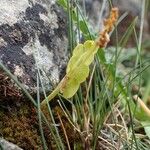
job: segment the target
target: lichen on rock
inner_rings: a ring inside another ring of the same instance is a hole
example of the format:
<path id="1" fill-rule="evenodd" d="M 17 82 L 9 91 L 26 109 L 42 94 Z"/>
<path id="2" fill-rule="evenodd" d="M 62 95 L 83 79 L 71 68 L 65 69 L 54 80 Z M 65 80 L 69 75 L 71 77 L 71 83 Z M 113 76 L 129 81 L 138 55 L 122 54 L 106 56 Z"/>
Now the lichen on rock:
<path id="1" fill-rule="evenodd" d="M 60 77 L 66 63 L 67 59 L 67 35 L 66 18 L 64 13 L 62 9 L 58 7 L 55 1 L 47 2 L 43 2 L 36 0 L 33 1 L 23 0 L 22 1 L 18 0 L 13 1 L 5 0 L 7 2 L 0 1 L 0 17 L 0 60 L 23 84 L 29 91 L 35 93 L 36 91 L 36 79 L 37 69 L 41 70 L 40 71 L 42 82 L 47 92 L 50 88 L 52 84 L 59 82 Z"/>

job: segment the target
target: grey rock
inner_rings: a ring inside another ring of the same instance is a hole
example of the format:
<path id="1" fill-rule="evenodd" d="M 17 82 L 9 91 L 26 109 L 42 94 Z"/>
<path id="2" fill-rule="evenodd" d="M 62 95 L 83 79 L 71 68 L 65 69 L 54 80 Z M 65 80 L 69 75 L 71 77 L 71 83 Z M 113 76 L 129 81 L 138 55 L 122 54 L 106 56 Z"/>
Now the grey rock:
<path id="1" fill-rule="evenodd" d="M 127 15 L 120 23 L 118 27 L 119 38 L 121 38 L 123 33 L 125 33 L 125 32 L 131 23 L 134 19 L 134 18 L 138 16 L 138 18 L 136 22 L 136 31 L 138 32 L 140 29 L 141 17 L 142 5 L 143 1 L 141 0 L 113 0 L 111 1 L 113 5 L 114 6 L 119 8 L 119 16 L 120 16 L 125 13 L 127 13 Z M 97 32 L 103 29 L 103 21 L 108 15 L 110 11 L 110 5 L 108 0 L 85 0 L 86 4 L 86 10 L 89 21 L 92 27 L 91 28 L 95 30 Z M 146 16 L 145 14 L 143 33 L 143 41 L 147 40 L 149 39 L 150 31 L 150 22 L 148 19 L 150 12 L 149 10 L 149 12 Z M 130 38 L 129 43 L 128 45 L 132 46 L 135 45 L 133 41 L 135 41 L 134 39 Z M 113 39 L 112 38 L 111 42 L 114 43 Z"/>
<path id="2" fill-rule="evenodd" d="M 67 60 L 67 35 L 66 18 L 65 14 L 62 9 L 58 7 L 55 1 L 53 0 L 49 2 L 46 0 L 42 1 L 38 0 L 0 0 L 0 60 L 19 80 L 28 90 L 32 92 L 36 92 L 36 83 L 37 71 L 39 68 L 42 82 L 46 90 L 50 90 L 51 84 L 54 84 L 58 82 L 63 74 L 64 70 Z"/>
<path id="3" fill-rule="evenodd" d="M 93 26 L 95 27 L 95 23 L 98 27 L 103 23 L 103 19 L 109 14 L 110 4 L 109 6 L 109 1 L 105 0 L 85 0 L 86 4 L 86 8 L 87 14 L 89 17 L 89 19 Z M 123 12 L 127 12 L 130 14 L 128 15 L 136 16 L 140 16 L 141 12 L 142 0 L 113 0 L 111 1 L 113 5 L 113 6 L 118 7 L 120 12 L 121 12 L 121 15 Z M 104 4 L 104 8 L 103 6 Z"/>
<path id="4" fill-rule="evenodd" d="M 5 150 L 24 150 L 20 148 L 16 145 L 10 142 L 9 142 L 2 138 L 0 138 L 0 149 Z"/>
<path id="5" fill-rule="evenodd" d="M 130 13 L 132 13 L 132 15 L 139 16 L 141 13 L 142 0 L 125 0 L 127 1 L 121 0 L 113 0 L 113 5 L 118 7 L 121 11 L 126 11 Z"/>

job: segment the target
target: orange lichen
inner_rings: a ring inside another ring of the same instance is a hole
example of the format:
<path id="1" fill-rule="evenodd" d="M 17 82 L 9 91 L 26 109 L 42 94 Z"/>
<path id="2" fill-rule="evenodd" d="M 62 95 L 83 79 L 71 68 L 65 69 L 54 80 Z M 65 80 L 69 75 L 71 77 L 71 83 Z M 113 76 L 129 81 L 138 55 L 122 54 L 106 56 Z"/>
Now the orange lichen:
<path id="1" fill-rule="evenodd" d="M 112 30 L 114 26 L 117 21 L 118 17 L 118 8 L 114 7 L 116 8 L 112 8 L 110 14 L 110 15 L 107 20 L 106 18 L 104 21 L 104 28 L 102 32 L 100 32 L 100 36 L 99 37 L 101 38 L 99 38 L 97 43 L 100 48 L 102 48 L 106 47 L 107 43 L 110 41 L 109 34 Z"/>

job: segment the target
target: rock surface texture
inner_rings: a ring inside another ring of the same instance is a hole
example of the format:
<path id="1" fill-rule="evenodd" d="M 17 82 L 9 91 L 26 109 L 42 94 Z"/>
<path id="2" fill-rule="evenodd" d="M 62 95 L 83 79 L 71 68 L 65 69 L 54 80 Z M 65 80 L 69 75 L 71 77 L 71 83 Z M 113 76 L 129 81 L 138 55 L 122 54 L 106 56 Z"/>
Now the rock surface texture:
<path id="1" fill-rule="evenodd" d="M 102 27 L 100 25 L 100 23 L 103 23 L 103 20 L 101 20 L 101 18 L 104 19 L 109 13 L 110 7 L 109 1 L 105 0 L 85 0 L 86 8 L 87 15 L 88 15 L 91 22 L 95 27 L 95 23 L 98 27 Z M 142 5 L 142 0 L 113 0 L 111 1 L 113 5 L 114 6 L 119 8 L 120 15 L 121 14 L 125 12 L 128 12 L 129 15 L 136 16 L 140 16 Z"/>
<path id="2" fill-rule="evenodd" d="M 43 1 L 37 0 L 0 0 L 0 60 L 23 84 L 29 91 L 34 92 L 36 91 L 37 70 L 39 69 L 41 75 L 41 79 L 46 89 L 49 90 L 51 83 L 56 83 L 59 81 L 61 74 L 64 70 L 67 58 L 67 49 L 66 18 L 64 13 L 62 9 L 57 6 L 56 2 L 52 0 L 48 2 L 47 0 Z"/>
<path id="3" fill-rule="evenodd" d="M 118 29 L 119 37 L 118 39 L 120 39 L 126 31 L 128 27 L 129 27 L 131 23 L 135 18 L 136 17 L 138 17 L 138 19 L 136 23 L 136 29 L 137 33 L 138 33 L 140 29 L 141 13 L 142 9 L 142 5 L 143 1 L 141 0 L 112 0 L 113 7 L 114 6 L 119 8 L 119 16 L 124 15 L 122 14 L 126 13 L 126 17 L 120 22 L 117 28 Z M 85 0 L 86 5 L 86 9 L 87 15 L 89 18 L 92 28 L 93 28 L 97 31 L 102 30 L 103 26 L 103 21 L 108 15 L 110 10 L 110 6 L 109 1 L 105 0 Z M 149 40 L 150 32 L 150 21 L 148 20 L 150 17 L 149 12 L 149 17 L 145 16 L 144 22 L 143 35 L 143 41 L 148 40 Z M 130 38 L 129 41 L 128 46 L 131 47 L 135 46 L 136 45 L 134 38 Z M 114 45 L 115 41 L 113 36 L 109 44 Z"/>

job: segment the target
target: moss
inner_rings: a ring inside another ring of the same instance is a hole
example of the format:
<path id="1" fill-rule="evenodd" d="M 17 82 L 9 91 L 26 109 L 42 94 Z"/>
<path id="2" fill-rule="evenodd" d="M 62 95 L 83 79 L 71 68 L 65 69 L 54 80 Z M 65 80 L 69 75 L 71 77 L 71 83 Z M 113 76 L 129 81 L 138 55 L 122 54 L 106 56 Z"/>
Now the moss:
<path id="1" fill-rule="evenodd" d="M 24 104 L 19 108 L 16 109 L 12 108 L 12 111 L 4 111 L 3 110 L 3 115 L 1 115 L 1 125 L 0 132 L 3 137 L 9 141 L 10 141 L 16 144 L 22 148 L 26 150 L 27 149 L 42 149 L 42 145 L 40 137 L 38 130 L 38 126 L 36 116 L 36 114 L 32 112 L 30 107 Z M 1 112 L 2 114 L 2 111 L 0 111 Z"/>
<path id="2" fill-rule="evenodd" d="M 40 136 L 38 120 L 36 111 L 33 106 L 28 100 L 24 99 L 19 100 L 19 101 L 16 99 L 12 99 L 15 101 L 11 101 L 7 100 L 3 105 L 0 105 L 0 134 L 7 140 L 11 142 L 12 142 L 25 150 L 36 149 L 40 150 L 44 149 L 42 147 L 41 136 Z M 60 120 L 58 118 L 58 112 L 60 116 L 67 132 L 67 133 L 70 143 L 71 146 L 74 141 L 76 141 L 78 136 L 75 134 L 72 126 L 68 121 L 66 117 L 62 111 L 59 107 L 53 106 L 53 111 L 56 122 L 56 123 L 60 124 Z M 54 141 L 52 137 L 51 136 L 50 130 L 45 125 L 43 126 L 45 138 L 49 149 L 53 149 L 53 150 L 57 149 Z M 60 125 L 59 130 L 60 134 L 63 139 L 63 143 L 67 146 L 66 140 L 61 126 Z"/>
<path id="3" fill-rule="evenodd" d="M 38 120 L 36 111 L 34 107 L 30 102 L 29 100 L 23 97 L 23 95 L 20 90 L 19 90 L 15 87 L 14 86 L 10 80 L 6 75 L 0 73 L 0 135 L 10 142 L 12 142 L 25 150 L 36 149 L 40 150 L 44 149 L 42 147 L 41 136 L 40 136 Z M 79 136 L 75 133 L 72 125 L 71 125 L 63 112 L 60 107 L 58 107 L 59 104 L 54 101 L 51 105 L 54 115 L 56 122 L 56 123 L 60 124 L 60 121 L 58 117 L 58 113 L 60 116 L 66 131 L 70 144 L 71 146 L 74 141 L 80 141 Z M 45 137 L 47 143 L 48 149 L 57 149 L 54 141 L 52 137 L 50 131 L 44 124 L 43 128 Z M 67 146 L 66 140 L 64 134 L 62 127 L 60 125 L 59 130 L 60 134 L 63 139 L 63 143 Z M 70 109 L 70 106 L 66 107 Z"/>

